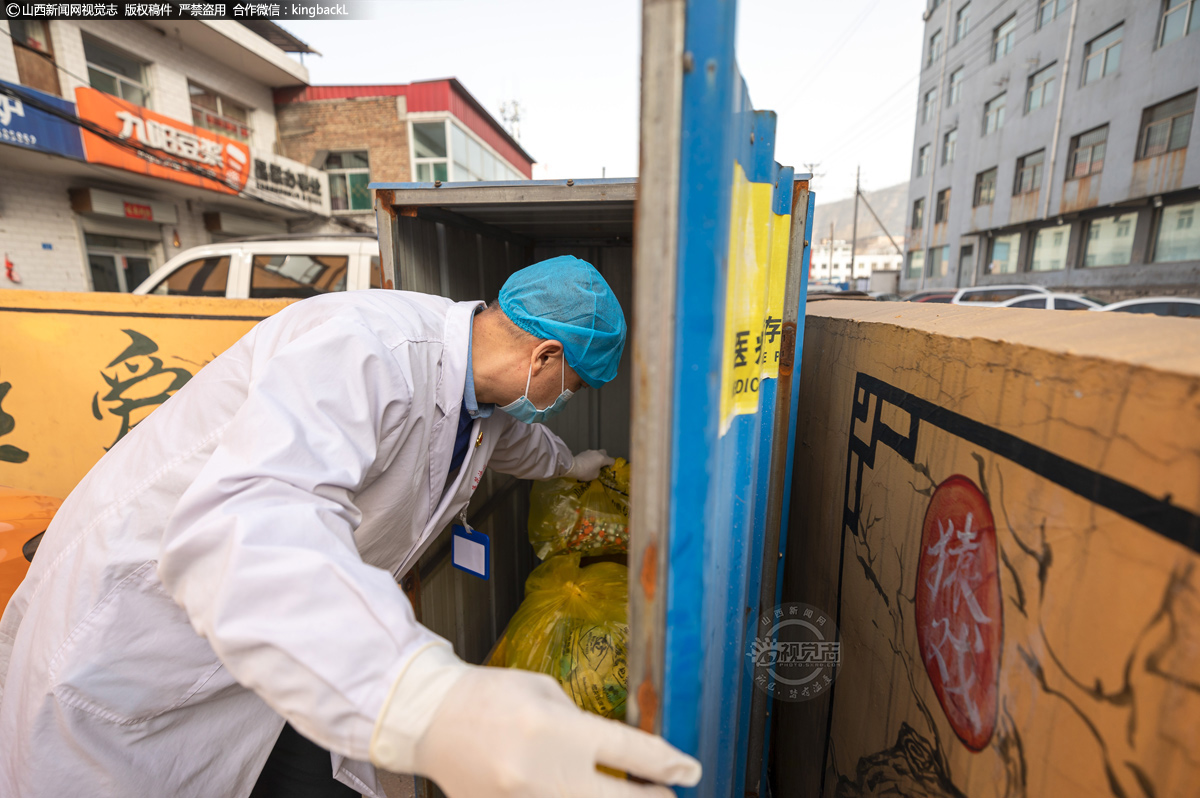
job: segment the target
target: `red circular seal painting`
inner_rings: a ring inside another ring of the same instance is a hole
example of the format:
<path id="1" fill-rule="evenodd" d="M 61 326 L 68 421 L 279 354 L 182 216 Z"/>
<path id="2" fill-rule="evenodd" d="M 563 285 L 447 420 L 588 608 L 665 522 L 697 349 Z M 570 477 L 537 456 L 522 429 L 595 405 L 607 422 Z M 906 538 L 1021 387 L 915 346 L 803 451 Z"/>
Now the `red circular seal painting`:
<path id="1" fill-rule="evenodd" d="M 1003 631 L 994 519 L 987 501 L 975 483 L 963 475 L 953 475 L 938 486 L 933 493 L 924 519 L 915 600 L 915 613 L 919 646 L 925 668 L 942 708 L 958 737 L 969 748 L 978 752 L 990 741 L 997 718 L 997 689 Z"/>

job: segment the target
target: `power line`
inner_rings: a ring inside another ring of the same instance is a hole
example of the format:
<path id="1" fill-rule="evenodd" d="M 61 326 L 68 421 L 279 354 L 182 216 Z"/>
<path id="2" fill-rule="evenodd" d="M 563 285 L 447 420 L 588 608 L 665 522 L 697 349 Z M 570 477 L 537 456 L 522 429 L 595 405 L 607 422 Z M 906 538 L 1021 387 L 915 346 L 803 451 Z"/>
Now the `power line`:
<path id="1" fill-rule="evenodd" d="M 993 43 L 990 38 L 984 38 L 973 44 L 965 57 L 956 64 L 954 71 L 969 66 L 977 67 L 960 78 L 964 82 L 995 63 L 990 59 Z M 867 141 L 872 142 L 878 139 L 882 133 L 893 132 L 886 128 L 880 129 L 870 125 L 865 129 L 847 139 L 842 135 L 840 143 L 834 150 L 825 154 L 826 159 L 839 154 L 852 145 L 863 144 L 862 136 L 874 133 Z M 1019 9 L 1015 14 L 1014 38 L 1019 37 L 1025 28 L 1037 18 L 1036 7 L 1028 13 L 1024 13 Z M 870 114 L 857 124 L 861 125 L 863 121 L 873 121 L 879 117 L 895 96 L 924 71 L 925 67 L 924 67 Z M 994 7 L 978 21 L 983 21 L 1003 5 Z M 945 98 L 941 94 L 943 87 L 939 86 L 939 95 L 938 102 L 944 102 Z M 926 92 L 918 91 L 918 104 Z M 985 57 L 987 62 L 981 64 L 980 60 Z"/>
<path id="2" fill-rule="evenodd" d="M 985 37 L 972 43 L 969 47 L 965 47 L 961 52 L 966 54 L 957 66 L 962 66 L 969 62 L 973 61 L 981 54 L 990 53 L 992 45 L 991 41 Z M 912 75 L 892 94 L 882 101 L 876 109 L 854 125 L 849 126 L 844 130 L 848 131 L 878 114 L 881 109 L 882 104 L 889 102 L 913 81 L 921 77 L 927 67 L 922 66 L 917 72 Z M 976 25 L 982 23 L 1004 4 L 999 4 L 993 8 L 976 21 Z M 835 139 L 841 140 L 844 134 L 840 133 Z"/>
<path id="3" fill-rule="evenodd" d="M 67 122 L 91 133 L 115 145 L 132 151 L 154 164 L 168 168 L 191 173 L 222 185 L 228 185 L 216 171 L 203 168 L 184 160 L 174 158 L 158 150 L 151 149 L 129 139 L 124 139 L 95 123 L 64 111 L 33 96 L 0 84 L 0 93 L 14 98 L 31 107 Z"/>
<path id="4" fill-rule="evenodd" d="M 797 89 L 782 103 L 781 107 L 789 106 L 795 99 L 800 90 L 813 84 L 817 78 L 826 70 L 844 47 L 854 36 L 870 14 L 878 4 L 880 0 L 874 0 L 853 23 L 849 26 L 835 45 L 829 55 L 822 58 L 821 66 L 810 76 L 806 76 L 803 83 L 797 85 Z"/>
<path id="5" fill-rule="evenodd" d="M 131 140 L 122 138 L 95 123 L 64 111 L 35 97 L 5 86 L 0 86 L 0 93 L 10 96 L 38 110 L 67 122 L 91 133 L 119 147 L 130 150 L 153 164 L 180 171 L 185 171 L 223 185 L 230 185 L 214 170 L 206 169 L 186 160 L 177 159 L 162 151 L 149 148 Z M 55 61 L 55 68 L 86 86 L 90 86 L 90 82 L 64 68 Z M 15 42 L 15 39 L 9 31 L 0 31 Z M 117 104 L 113 103 L 114 107 L 121 108 Z"/>

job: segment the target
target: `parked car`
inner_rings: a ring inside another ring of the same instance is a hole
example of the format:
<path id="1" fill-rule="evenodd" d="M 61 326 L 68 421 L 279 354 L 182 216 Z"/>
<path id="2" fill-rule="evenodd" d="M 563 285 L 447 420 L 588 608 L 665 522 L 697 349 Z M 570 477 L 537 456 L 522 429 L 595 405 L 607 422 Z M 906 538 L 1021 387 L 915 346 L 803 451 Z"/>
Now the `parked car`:
<path id="1" fill-rule="evenodd" d="M 191 248 L 170 260 L 141 283 L 132 293 L 240 298 L 304 298 L 327 292 L 382 287 L 378 240 L 371 234 L 310 235 L 246 238 Z"/>
<path id="2" fill-rule="evenodd" d="M 1037 293 L 1042 294 L 1050 293 L 1047 289 L 1041 286 L 1026 284 L 1006 284 L 969 287 L 958 289 L 951 300 L 952 304 L 960 304 L 981 307 L 991 307 L 998 306 L 1009 300 Z"/>
<path id="3" fill-rule="evenodd" d="M 999 304 L 1000 307 L 1034 308 L 1064 310 L 1090 310 L 1103 308 L 1103 303 L 1081 294 L 1057 293 L 1035 293 L 1016 297 Z"/>
<path id="4" fill-rule="evenodd" d="M 44 532 L 63 500 L 14 488 L 0 486 L 0 614 L 25 576 Z"/>
<path id="5" fill-rule="evenodd" d="M 923 291 L 912 294 L 903 301 L 917 302 L 940 303 L 950 303 L 955 295 L 956 291 Z"/>
<path id="6" fill-rule="evenodd" d="M 1097 310 L 1181 317 L 1200 317 L 1200 299 L 1188 297 L 1143 297 L 1113 303 L 1102 307 Z"/>

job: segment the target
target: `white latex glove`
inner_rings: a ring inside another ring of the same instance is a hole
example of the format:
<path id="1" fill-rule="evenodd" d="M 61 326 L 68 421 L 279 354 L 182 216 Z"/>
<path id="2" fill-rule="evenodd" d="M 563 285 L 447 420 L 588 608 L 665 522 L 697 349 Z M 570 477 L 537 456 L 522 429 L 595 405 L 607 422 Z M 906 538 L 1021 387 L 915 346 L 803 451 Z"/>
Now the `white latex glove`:
<path id="1" fill-rule="evenodd" d="M 673 798 L 674 792 L 660 784 L 696 785 L 701 775 L 701 764 L 660 739 L 627 725 L 588 714 L 575 706 L 551 677 L 513 669 L 474 667 L 461 662 L 443 646 L 421 652 L 399 679 L 379 719 L 371 743 L 371 762 L 393 772 L 412 773 L 433 779 L 450 798 Z M 595 770 L 598 763 L 653 781 L 657 785 L 641 785 L 608 776 Z"/>
<path id="2" fill-rule="evenodd" d="M 581 481 L 591 481 L 597 478 L 602 467 L 615 465 L 615 459 L 608 456 L 606 450 L 587 450 L 574 455 L 573 463 L 564 476 Z"/>

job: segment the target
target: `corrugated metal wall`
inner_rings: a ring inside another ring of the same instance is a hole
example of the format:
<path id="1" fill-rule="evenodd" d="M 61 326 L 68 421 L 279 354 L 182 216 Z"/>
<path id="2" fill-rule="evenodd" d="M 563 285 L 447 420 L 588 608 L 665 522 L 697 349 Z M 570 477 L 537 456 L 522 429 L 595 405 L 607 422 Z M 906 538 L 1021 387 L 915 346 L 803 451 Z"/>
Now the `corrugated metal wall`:
<path id="1" fill-rule="evenodd" d="M 523 597 L 524 579 L 537 562 L 526 537 L 529 483 L 488 471 L 467 512 L 473 526 L 492 535 L 493 578 L 486 582 L 452 568 L 448 554 L 449 529 L 429 549 L 420 562 L 421 622 L 453 642 L 458 653 L 470 662 L 482 662 Z M 632 303 L 632 251 L 630 245 L 530 244 L 451 224 L 413 217 L 395 217 L 398 288 L 446 296 L 461 301 L 476 299 L 494 302 L 506 277 L 526 265 L 560 255 L 573 255 L 592 263 L 606 279 L 629 316 Z M 600 390 L 583 389 L 549 425 L 572 449 L 605 448 L 612 456 L 628 456 L 630 382 L 627 346 L 617 378 Z"/>

